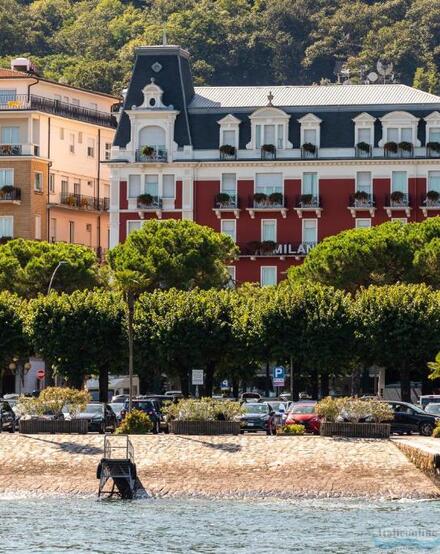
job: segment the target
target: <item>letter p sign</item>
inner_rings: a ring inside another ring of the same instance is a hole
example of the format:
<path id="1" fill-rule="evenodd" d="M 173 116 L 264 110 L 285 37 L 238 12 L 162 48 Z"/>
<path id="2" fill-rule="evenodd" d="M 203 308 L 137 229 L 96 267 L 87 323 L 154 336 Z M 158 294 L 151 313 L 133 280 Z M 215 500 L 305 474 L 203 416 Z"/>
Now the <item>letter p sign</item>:
<path id="1" fill-rule="evenodd" d="M 276 387 L 284 387 L 285 383 L 285 370 L 283 367 L 279 366 L 280 367 L 275 367 L 273 370 L 273 386 Z"/>

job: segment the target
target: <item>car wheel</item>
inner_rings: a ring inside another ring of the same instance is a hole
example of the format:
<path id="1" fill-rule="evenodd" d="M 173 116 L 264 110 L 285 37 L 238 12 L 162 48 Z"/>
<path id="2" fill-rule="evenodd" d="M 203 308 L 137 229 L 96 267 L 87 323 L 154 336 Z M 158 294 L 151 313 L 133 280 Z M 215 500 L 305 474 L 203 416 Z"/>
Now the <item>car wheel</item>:
<path id="1" fill-rule="evenodd" d="M 422 425 L 421 423 L 419 430 L 421 435 L 426 436 L 431 436 L 433 431 L 434 427 L 431 423 L 423 423 Z"/>
<path id="2" fill-rule="evenodd" d="M 10 433 L 15 433 L 15 424 L 14 424 L 10 427 L 9 432 Z"/>

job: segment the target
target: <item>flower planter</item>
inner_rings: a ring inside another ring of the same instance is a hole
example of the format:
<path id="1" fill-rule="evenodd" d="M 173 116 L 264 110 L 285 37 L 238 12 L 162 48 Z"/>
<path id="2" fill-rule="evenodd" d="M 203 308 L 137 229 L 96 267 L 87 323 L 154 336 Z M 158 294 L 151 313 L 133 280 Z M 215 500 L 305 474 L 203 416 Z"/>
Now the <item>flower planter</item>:
<path id="1" fill-rule="evenodd" d="M 361 423 L 339 422 L 322 422 L 320 426 L 320 435 L 328 437 L 336 436 L 341 437 L 366 438 L 389 438 L 391 428 L 390 424 L 382 423 Z"/>
<path id="2" fill-rule="evenodd" d="M 71 433 L 86 434 L 88 431 L 88 421 L 85 419 L 59 420 L 35 419 L 20 419 L 19 424 L 19 432 L 24 434 L 53 433 L 73 434 Z"/>
<path id="3" fill-rule="evenodd" d="M 169 424 L 169 431 L 174 434 L 189 435 L 238 435 L 240 432 L 240 422 L 230 421 L 188 421 L 172 420 Z"/>

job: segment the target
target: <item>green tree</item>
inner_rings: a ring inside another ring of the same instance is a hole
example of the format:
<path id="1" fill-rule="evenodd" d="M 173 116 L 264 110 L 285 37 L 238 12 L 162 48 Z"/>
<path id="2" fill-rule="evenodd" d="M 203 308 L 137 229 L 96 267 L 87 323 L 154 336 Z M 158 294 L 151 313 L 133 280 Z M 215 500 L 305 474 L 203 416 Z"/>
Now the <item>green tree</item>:
<path id="1" fill-rule="evenodd" d="M 423 284 L 414 285 L 398 284 L 382 287 L 372 286 L 359 292 L 354 303 L 353 310 L 357 328 L 359 353 L 365 362 L 370 364 L 374 363 L 389 370 L 397 370 L 400 374 L 402 400 L 411 402 L 410 379 L 425 376 L 427 364 L 440 349 L 440 294 Z"/>
<path id="2" fill-rule="evenodd" d="M 119 372 L 124 370 L 126 357 L 125 312 L 120 295 L 106 291 L 77 291 L 70 295 L 53 293 L 46 297 L 41 296 L 30 302 L 26 326 L 29 339 L 36 353 L 42 357 L 55 374 L 63 376 L 70 385 L 77 388 L 82 386 L 85 376 L 94 374 L 99 376 L 100 386 L 100 401 L 108 401 L 108 371 Z"/>
<path id="3" fill-rule="evenodd" d="M 20 239 L 14 239 L 0 246 L 0 290 L 8 290 L 28 298 L 47 293 L 50 281 L 54 271 L 61 261 L 66 262 L 59 267 L 52 285 L 53 290 L 61 291 L 69 293 L 79 289 L 89 289 L 101 284 L 99 267 L 96 255 L 92 250 L 84 246 L 62 243 L 53 244 L 42 241 L 35 241 Z"/>

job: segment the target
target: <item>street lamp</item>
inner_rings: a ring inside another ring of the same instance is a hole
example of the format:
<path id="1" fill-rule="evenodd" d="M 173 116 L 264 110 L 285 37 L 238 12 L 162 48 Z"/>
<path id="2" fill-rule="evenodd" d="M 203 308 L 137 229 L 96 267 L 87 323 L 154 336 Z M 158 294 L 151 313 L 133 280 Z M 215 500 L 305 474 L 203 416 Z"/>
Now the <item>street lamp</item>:
<path id="1" fill-rule="evenodd" d="M 63 265 L 67 264 L 69 262 L 64 261 L 60 261 L 54 270 L 51 277 L 47 293 L 48 296 L 50 294 L 54 278 L 59 268 Z"/>

